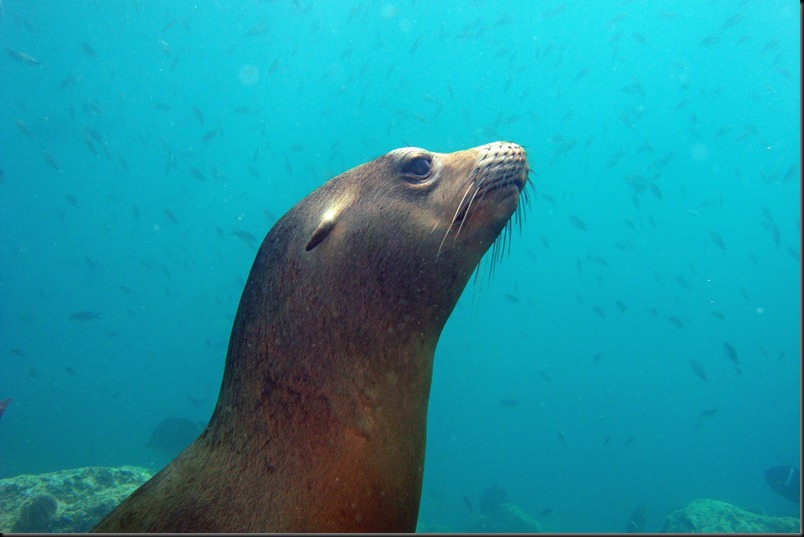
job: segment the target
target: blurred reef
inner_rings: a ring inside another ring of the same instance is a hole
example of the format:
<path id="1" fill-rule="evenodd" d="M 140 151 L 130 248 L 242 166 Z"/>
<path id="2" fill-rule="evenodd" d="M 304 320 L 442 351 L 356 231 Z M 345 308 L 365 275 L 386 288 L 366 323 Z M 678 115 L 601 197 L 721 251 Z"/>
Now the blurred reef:
<path id="1" fill-rule="evenodd" d="M 27 533 L 60 533 L 87 532 L 126 497 L 152 476 L 151 472 L 143 468 L 128 466 L 118 468 L 106 467 L 86 467 L 36 475 L 23 474 L 12 478 L 0 479 L 0 533 L 16 532 Z"/>
<path id="2" fill-rule="evenodd" d="M 684 508 L 672 512 L 667 516 L 663 531 L 669 533 L 800 533 L 800 519 L 792 517 L 778 517 L 762 515 L 741 509 L 725 502 L 708 499 L 699 499 L 691 503 Z"/>
<path id="3" fill-rule="evenodd" d="M 486 510 L 466 531 L 470 533 L 546 533 L 550 531 L 537 521 L 517 506 L 511 503 L 503 502 L 497 505 L 492 509 Z"/>
<path id="4" fill-rule="evenodd" d="M 62 533 L 87 532 L 126 497 L 153 475 L 148 469 L 130 466 L 116 467 L 89 467 L 65 470 L 37 475 L 24 475 L 0 480 L 0 533 Z M 793 517 L 776 517 L 757 514 L 717 500 L 698 499 L 681 509 L 668 513 L 662 532 L 673 533 L 800 533 L 800 519 Z M 543 533 L 552 531 L 510 502 L 501 489 L 495 488 L 481 497 L 481 515 L 464 530 L 473 533 Z M 453 532 L 452 528 L 419 523 L 418 531 L 437 533 Z"/>

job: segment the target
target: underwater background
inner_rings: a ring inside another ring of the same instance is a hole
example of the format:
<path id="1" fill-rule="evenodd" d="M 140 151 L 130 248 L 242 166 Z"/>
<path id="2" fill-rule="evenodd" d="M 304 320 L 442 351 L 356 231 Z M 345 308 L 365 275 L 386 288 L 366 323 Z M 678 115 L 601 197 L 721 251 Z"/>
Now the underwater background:
<path id="1" fill-rule="evenodd" d="M 620 532 L 636 509 L 646 514 L 645 531 L 659 531 L 667 513 L 699 498 L 713 498 L 767 514 L 799 516 L 800 507 L 773 492 L 764 481 L 765 468 L 800 464 L 800 176 L 800 7 L 790 0 L 635 1 L 295 1 L 3 0 L 0 4 L 0 297 L 0 399 L 13 398 L 0 419 L 0 478 L 84 466 L 138 465 L 156 472 L 172 458 L 148 441 L 166 417 L 205 424 L 217 399 L 232 320 L 259 243 L 278 217 L 326 179 L 398 147 L 411 145 L 446 153 L 498 140 L 512 140 L 527 148 L 532 185 L 525 221 L 491 276 L 488 256 L 448 322 L 437 349 L 429 410 L 426 464 L 419 529 L 462 531 L 478 518 L 484 492 L 497 491 L 554 532 Z"/>

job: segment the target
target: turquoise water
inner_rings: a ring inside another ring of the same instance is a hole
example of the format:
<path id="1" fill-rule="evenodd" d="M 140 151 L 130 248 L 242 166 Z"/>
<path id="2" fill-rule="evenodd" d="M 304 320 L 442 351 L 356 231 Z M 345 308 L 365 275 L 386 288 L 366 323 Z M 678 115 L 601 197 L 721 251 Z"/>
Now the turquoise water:
<path id="1" fill-rule="evenodd" d="M 534 189 L 524 227 L 493 276 L 468 287 L 445 329 L 435 356 L 420 529 L 464 529 L 479 517 L 478 498 L 492 484 L 504 488 L 510 501 L 554 531 L 622 531 L 637 506 L 647 507 L 646 531 L 659 531 L 667 513 L 699 498 L 711 498 L 776 515 L 798 515 L 800 507 L 773 493 L 764 480 L 765 468 L 800 461 L 800 8 L 791 1 L 722 1 L 499 2 L 123 1 L 75 2 L 3 0 L 0 4 L 0 345 L 0 399 L 14 398 L 0 421 L 0 477 L 83 466 L 134 464 L 157 470 L 169 460 L 145 445 L 158 422 L 172 415 L 205 422 L 216 401 L 233 316 L 258 243 L 278 217 L 327 178 L 398 147 L 413 145 L 445 153 L 501 139 L 521 143 L 528 151 Z"/>

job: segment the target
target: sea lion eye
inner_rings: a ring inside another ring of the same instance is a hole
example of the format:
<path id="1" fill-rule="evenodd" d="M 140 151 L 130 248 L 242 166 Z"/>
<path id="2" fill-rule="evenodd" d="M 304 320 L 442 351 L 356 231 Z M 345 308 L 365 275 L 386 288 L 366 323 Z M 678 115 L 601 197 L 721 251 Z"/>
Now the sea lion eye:
<path id="1" fill-rule="evenodd" d="M 424 179 L 432 172 L 432 162 L 429 157 L 421 156 L 407 161 L 403 166 L 403 173 L 416 178 Z"/>

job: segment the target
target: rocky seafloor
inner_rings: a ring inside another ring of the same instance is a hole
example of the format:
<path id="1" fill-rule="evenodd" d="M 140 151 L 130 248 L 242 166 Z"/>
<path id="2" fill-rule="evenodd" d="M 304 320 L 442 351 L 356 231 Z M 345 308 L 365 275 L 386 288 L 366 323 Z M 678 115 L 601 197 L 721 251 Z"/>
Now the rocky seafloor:
<path id="1" fill-rule="evenodd" d="M 25 533 L 64 533 L 88 531 L 126 497 L 153 475 L 144 468 L 125 466 L 120 468 L 104 467 L 87 467 L 34 475 L 24 475 L 0 480 L 0 533 L 16 532 Z M 668 514 L 663 531 L 671 533 L 800 533 L 800 519 L 792 517 L 776 517 L 757 514 L 717 500 L 701 499 Z M 466 528 L 429 527 L 423 523 L 417 530 L 428 532 L 443 532 L 466 531 L 480 533 L 492 532 L 511 533 L 534 533 L 555 531 L 545 527 L 515 505 L 506 501 L 501 501 L 486 509 L 483 515 Z"/>
<path id="2" fill-rule="evenodd" d="M 800 533 L 800 519 L 793 517 L 777 517 L 764 515 L 751 512 L 721 501 L 709 499 L 700 499 L 692 502 L 682 509 L 674 511 L 667 515 L 665 525 L 661 531 L 671 533 Z"/>
<path id="3" fill-rule="evenodd" d="M 0 533 L 14 532 L 27 533 L 60 533 L 88 531 L 126 497 L 152 476 L 151 472 L 143 468 L 124 466 L 119 468 L 107 467 L 87 467 L 34 475 L 26 474 L 0 480 Z"/>

